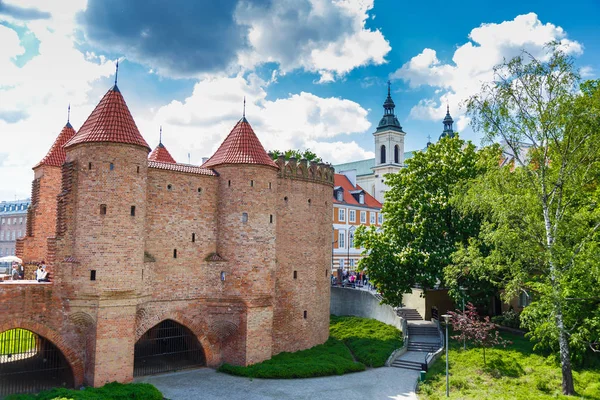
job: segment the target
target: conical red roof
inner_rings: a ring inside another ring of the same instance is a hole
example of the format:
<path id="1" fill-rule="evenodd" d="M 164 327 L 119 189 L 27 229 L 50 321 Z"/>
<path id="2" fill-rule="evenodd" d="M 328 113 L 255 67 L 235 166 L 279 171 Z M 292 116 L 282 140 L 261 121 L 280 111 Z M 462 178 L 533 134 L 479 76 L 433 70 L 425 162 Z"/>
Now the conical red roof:
<path id="1" fill-rule="evenodd" d="M 278 168 L 277 164 L 269 157 L 245 117 L 244 116 L 235 126 L 218 149 L 209 160 L 202 164 L 202 168 L 211 168 L 218 165 L 225 164 L 257 164 L 270 166 Z"/>
<path id="2" fill-rule="evenodd" d="M 150 150 L 149 146 L 141 135 L 126 104 L 124 99 L 117 86 L 115 85 L 107 92 L 74 137 L 65 145 L 65 148 L 81 143 L 98 142 L 105 142 L 124 143 L 138 145 L 145 147 Z"/>
<path id="3" fill-rule="evenodd" d="M 33 167 L 34 169 L 38 167 L 43 165 L 56 166 L 61 166 L 65 161 L 66 157 L 66 153 L 63 147 L 66 143 L 74 137 L 76 133 L 71 124 L 68 122 L 63 128 L 56 139 L 46 155 L 38 164 Z"/>
<path id="4" fill-rule="evenodd" d="M 159 142 L 159 145 L 150 153 L 149 157 L 149 161 L 154 161 L 168 163 L 177 163 L 174 159 L 163 144 Z"/>

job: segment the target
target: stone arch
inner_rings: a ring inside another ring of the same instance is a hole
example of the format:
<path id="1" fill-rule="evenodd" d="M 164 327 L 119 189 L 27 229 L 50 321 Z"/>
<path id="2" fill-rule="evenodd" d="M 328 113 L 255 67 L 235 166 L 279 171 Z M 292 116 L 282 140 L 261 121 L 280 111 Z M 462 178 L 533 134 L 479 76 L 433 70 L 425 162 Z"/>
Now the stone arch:
<path id="1" fill-rule="evenodd" d="M 170 311 L 154 314 L 145 308 L 139 308 L 136 313 L 136 330 L 135 343 L 141 338 L 143 334 L 153 327 L 166 320 L 171 320 L 187 328 L 195 335 L 203 349 L 207 366 L 215 366 L 219 364 L 218 355 L 218 351 L 216 348 L 216 344 L 209 339 L 209 331 L 206 326 L 199 321 L 195 321 L 185 316 L 178 310 Z"/>
<path id="2" fill-rule="evenodd" d="M 58 333 L 55 330 L 37 322 L 18 319 L 16 320 L 0 322 L 0 333 L 12 329 L 19 328 L 28 330 L 43 337 L 49 341 L 60 350 L 71 368 L 73 376 L 74 387 L 81 386 L 84 382 L 84 363 L 80 354 L 70 346 L 70 344 Z"/>
<path id="3" fill-rule="evenodd" d="M 88 331 L 91 327 L 95 325 L 95 321 L 93 317 L 89 314 L 85 312 L 78 311 L 69 315 L 68 319 L 79 331 L 83 333 Z"/>
<path id="4" fill-rule="evenodd" d="M 314 179 L 316 175 L 315 172 L 315 168 L 311 167 L 309 167 L 309 178 Z"/>

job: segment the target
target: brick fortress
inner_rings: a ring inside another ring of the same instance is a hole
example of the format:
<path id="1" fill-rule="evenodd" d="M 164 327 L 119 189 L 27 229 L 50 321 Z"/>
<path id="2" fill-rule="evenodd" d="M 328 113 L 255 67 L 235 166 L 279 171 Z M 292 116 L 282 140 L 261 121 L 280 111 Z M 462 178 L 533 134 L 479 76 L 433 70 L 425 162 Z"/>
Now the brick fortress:
<path id="1" fill-rule="evenodd" d="M 26 236 L 17 242 L 17 254 L 24 260 L 31 275 L 36 262 L 46 260 L 52 282 L 0 284 L 1 332 L 18 327 L 30 330 L 56 346 L 68 364 L 74 387 L 83 384 L 98 386 L 110 381 L 131 382 L 140 361 L 141 343 L 160 333 L 152 330 L 168 321 L 189 333 L 193 341 L 183 347 L 197 347 L 201 353 L 201 365 L 216 367 L 223 363 L 246 365 L 262 361 L 282 351 L 295 351 L 326 342 L 329 332 L 332 194 L 334 173 L 330 165 L 280 158 L 274 162 L 265 151 L 245 117 L 238 122 L 213 156 L 200 166 L 176 163 L 162 142 L 152 152 L 141 135 L 116 84 L 108 91 L 77 133 L 68 122 L 45 157 L 35 166 Z"/>

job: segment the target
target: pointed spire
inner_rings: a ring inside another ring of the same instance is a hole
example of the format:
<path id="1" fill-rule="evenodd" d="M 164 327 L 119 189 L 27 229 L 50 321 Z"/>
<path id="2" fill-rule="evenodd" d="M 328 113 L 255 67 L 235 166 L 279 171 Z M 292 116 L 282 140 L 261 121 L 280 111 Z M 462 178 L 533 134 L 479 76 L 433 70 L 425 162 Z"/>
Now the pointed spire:
<path id="1" fill-rule="evenodd" d="M 65 144 L 65 148 L 81 143 L 102 142 L 122 143 L 142 146 L 149 151 L 150 149 L 148 145 L 140 133 L 121 93 L 115 86 L 106 93 L 81 127 L 77 133 L 69 142 Z"/>
<path id="2" fill-rule="evenodd" d="M 453 137 L 454 137 L 453 122 L 453 120 L 449 112 L 449 105 L 447 102 L 447 112 L 445 117 L 443 120 L 444 129 L 441 135 L 440 134 L 440 139 L 446 136 Z"/>
<path id="3" fill-rule="evenodd" d="M 254 164 L 265 165 L 278 168 L 277 164 L 269 157 L 249 123 L 244 116 L 235 126 L 214 154 L 206 162 L 202 164 L 202 168 L 212 168 L 219 165 L 226 164 Z"/>
<path id="4" fill-rule="evenodd" d="M 70 110 L 71 112 L 70 102 L 68 106 L 68 111 L 67 122 L 65 126 L 72 128 L 72 125 L 70 123 Z"/>
<path id="5" fill-rule="evenodd" d="M 160 126 L 159 137 L 159 145 L 162 145 L 162 125 Z"/>
<path id="6" fill-rule="evenodd" d="M 384 109 L 384 115 L 382 119 L 381 119 L 377 128 L 377 132 L 386 129 L 390 129 L 402 131 L 402 128 L 394 112 L 395 106 L 393 99 L 391 97 L 391 82 L 389 79 L 387 82 L 387 97 L 383 105 Z"/>
<path id="7" fill-rule="evenodd" d="M 117 58 L 116 64 L 115 79 L 115 84 L 113 85 L 117 86 L 118 76 L 119 61 Z"/>
<path id="8" fill-rule="evenodd" d="M 245 120 L 246 103 L 246 99 L 244 95 L 243 102 L 243 119 Z"/>
<path id="9" fill-rule="evenodd" d="M 388 97 L 391 97 L 391 81 L 389 80 L 387 81 L 388 89 Z"/>

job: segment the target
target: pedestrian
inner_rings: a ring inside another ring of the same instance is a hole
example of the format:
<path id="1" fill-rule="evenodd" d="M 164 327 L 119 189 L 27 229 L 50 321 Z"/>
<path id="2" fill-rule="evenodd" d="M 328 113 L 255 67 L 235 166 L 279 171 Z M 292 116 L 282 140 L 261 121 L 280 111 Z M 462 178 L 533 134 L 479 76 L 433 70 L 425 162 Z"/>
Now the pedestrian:
<path id="1" fill-rule="evenodd" d="M 19 275 L 19 271 L 16 263 L 15 262 L 12 266 L 12 280 L 18 280 L 20 276 Z"/>

